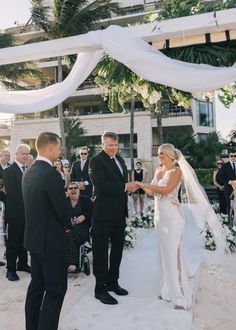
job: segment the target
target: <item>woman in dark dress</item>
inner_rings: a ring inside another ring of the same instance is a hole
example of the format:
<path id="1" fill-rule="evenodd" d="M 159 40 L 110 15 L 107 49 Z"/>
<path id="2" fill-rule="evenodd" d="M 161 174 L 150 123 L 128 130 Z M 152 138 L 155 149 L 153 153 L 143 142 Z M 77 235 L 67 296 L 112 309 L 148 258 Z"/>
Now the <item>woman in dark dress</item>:
<path id="1" fill-rule="evenodd" d="M 143 189 L 140 188 L 133 193 L 134 209 L 136 214 L 137 212 L 137 206 L 139 200 L 140 208 L 140 212 L 142 213 L 144 209 L 144 201 L 145 193 Z M 146 173 L 145 172 L 142 167 L 142 165 L 140 161 L 139 160 L 136 164 L 136 168 L 133 173 L 133 181 L 135 181 L 144 182 Z"/>
<path id="2" fill-rule="evenodd" d="M 79 252 L 80 246 L 86 242 L 89 238 L 89 230 L 91 223 L 91 202 L 89 198 L 85 196 L 80 196 L 80 191 L 77 182 L 71 182 L 68 187 L 67 192 L 67 211 L 68 217 L 71 221 L 74 229 L 66 232 L 66 237 L 68 248 L 68 254 L 69 258 L 68 263 L 68 272 L 75 273 L 79 264 Z"/>
<path id="3" fill-rule="evenodd" d="M 227 214 L 227 205 L 225 196 L 224 191 L 224 183 L 222 182 L 221 181 L 219 177 L 219 173 L 224 162 L 223 159 L 218 159 L 216 162 L 217 169 L 213 172 L 213 181 L 215 186 L 216 186 L 218 194 L 218 198 L 219 202 L 220 213 L 225 214 Z"/>

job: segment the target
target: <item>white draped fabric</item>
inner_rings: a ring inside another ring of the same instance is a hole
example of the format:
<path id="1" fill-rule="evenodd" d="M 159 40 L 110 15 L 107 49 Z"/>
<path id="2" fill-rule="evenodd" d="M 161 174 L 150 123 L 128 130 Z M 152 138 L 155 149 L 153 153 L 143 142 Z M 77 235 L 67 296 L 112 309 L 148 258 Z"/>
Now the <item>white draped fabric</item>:
<path id="1" fill-rule="evenodd" d="M 137 74 L 150 81 L 169 86 L 185 91 L 193 93 L 212 91 L 226 86 L 236 80 L 236 64 L 229 68 L 223 67 L 220 68 L 202 64 L 193 64 L 171 59 L 164 55 L 144 41 L 138 38 L 130 31 L 125 30 L 121 27 L 115 26 L 111 26 L 106 29 L 101 31 L 95 31 L 87 33 L 87 37 L 92 45 L 100 44 L 101 50 L 79 53 L 76 61 L 70 73 L 64 81 L 39 90 L 29 91 L 5 91 L 0 93 L 0 112 L 11 113 L 25 113 L 42 111 L 47 110 L 55 106 L 73 94 L 77 87 L 88 77 L 104 54 L 105 53 L 124 64 Z"/>

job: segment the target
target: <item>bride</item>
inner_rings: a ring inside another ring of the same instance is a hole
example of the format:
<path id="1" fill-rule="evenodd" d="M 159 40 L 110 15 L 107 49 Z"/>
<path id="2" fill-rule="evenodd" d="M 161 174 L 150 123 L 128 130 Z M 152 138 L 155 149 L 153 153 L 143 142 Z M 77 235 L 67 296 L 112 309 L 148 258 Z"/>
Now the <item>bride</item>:
<path id="1" fill-rule="evenodd" d="M 213 231 L 217 240 L 223 247 L 221 228 L 220 224 L 201 187 L 192 168 L 185 159 L 180 151 L 176 149 L 172 144 L 162 144 L 158 150 L 158 154 L 160 165 L 157 169 L 151 184 L 137 182 L 137 186 L 145 190 L 150 195 L 154 195 L 155 199 L 155 213 L 154 217 L 160 254 L 161 270 L 161 288 L 159 298 L 173 303 L 175 309 L 181 310 L 190 308 L 192 303 L 192 291 L 189 277 L 187 273 L 182 248 L 182 239 L 185 223 L 185 218 L 183 212 L 183 207 L 178 198 L 178 194 L 182 180 L 185 184 L 186 193 L 191 200 L 191 204 L 201 205 L 201 209 L 205 210 L 205 214 L 201 213 L 201 226 L 204 227 L 206 221 L 210 220 L 209 225 Z M 177 162 L 179 167 L 175 166 Z M 191 184 L 187 185 L 188 181 Z"/>

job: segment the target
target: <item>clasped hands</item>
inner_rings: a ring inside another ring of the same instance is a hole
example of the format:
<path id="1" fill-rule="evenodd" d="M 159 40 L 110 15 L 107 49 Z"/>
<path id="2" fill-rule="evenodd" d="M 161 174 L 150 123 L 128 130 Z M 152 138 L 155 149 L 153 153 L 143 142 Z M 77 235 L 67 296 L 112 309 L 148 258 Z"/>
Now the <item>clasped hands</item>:
<path id="1" fill-rule="evenodd" d="M 141 188 L 142 182 L 134 181 L 132 182 L 128 182 L 126 185 L 126 191 L 129 192 L 134 192 L 138 189 Z"/>

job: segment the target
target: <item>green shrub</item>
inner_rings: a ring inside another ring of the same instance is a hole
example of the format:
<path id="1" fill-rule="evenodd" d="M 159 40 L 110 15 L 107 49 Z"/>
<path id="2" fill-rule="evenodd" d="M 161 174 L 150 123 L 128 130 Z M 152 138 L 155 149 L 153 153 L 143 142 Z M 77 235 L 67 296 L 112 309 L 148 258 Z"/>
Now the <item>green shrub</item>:
<path id="1" fill-rule="evenodd" d="M 206 186 L 212 186 L 213 184 L 213 175 L 214 169 L 210 168 L 211 169 L 200 168 L 199 169 L 195 169 L 196 174 L 201 185 Z"/>

